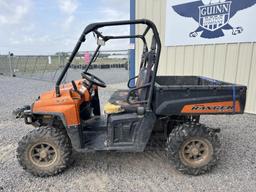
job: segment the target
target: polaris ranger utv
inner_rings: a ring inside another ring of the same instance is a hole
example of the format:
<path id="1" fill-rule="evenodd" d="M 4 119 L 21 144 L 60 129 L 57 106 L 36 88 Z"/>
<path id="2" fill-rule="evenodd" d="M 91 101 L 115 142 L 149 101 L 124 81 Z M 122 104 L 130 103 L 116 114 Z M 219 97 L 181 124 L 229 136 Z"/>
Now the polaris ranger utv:
<path id="1" fill-rule="evenodd" d="M 108 150 L 106 151 L 143 152 L 150 138 L 156 134 L 165 140 L 167 155 L 179 171 L 188 174 L 197 175 L 207 172 L 216 164 L 220 150 L 220 142 L 217 136 L 218 129 L 210 128 L 200 123 L 199 119 L 200 115 L 219 114 L 243 114 L 246 98 L 246 87 L 198 76 L 157 76 L 157 72 L 161 49 L 161 44 L 158 32 L 154 23 L 149 20 L 143 19 L 141 20 L 106 22 L 90 24 L 85 28 L 56 83 L 55 90 L 42 93 L 32 105 L 21 112 L 26 124 L 31 124 L 36 128 L 23 137 L 17 147 L 17 158 L 23 168 L 34 175 L 43 177 L 57 174 L 63 171 L 70 163 L 72 149 L 81 152 Z M 138 75 L 129 80 L 127 90 L 117 90 L 110 98 L 104 109 L 104 114 L 101 114 L 98 92 L 100 87 L 105 88 L 106 84 L 100 79 L 87 71 L 96 58 L 102 45 L 113 39 L 123 39 L 126 38 L 135 38 L 140 40 L 144 43 Z M 81 45 L 89 33 L 95 33 L 98 46 L 87 67 L 81 74 L 82 79 L 65 84 L 61 83 Z M 143 34 L 122 36 L 105 36 L 98 30 L 105 27 L 123 25 L 145 25 L 145 30 Z M 146 35 L 151 34 L 151 44 L 149 48 Z M 136 81 L 136 85 L 132 86 L 131 81 Z"/>

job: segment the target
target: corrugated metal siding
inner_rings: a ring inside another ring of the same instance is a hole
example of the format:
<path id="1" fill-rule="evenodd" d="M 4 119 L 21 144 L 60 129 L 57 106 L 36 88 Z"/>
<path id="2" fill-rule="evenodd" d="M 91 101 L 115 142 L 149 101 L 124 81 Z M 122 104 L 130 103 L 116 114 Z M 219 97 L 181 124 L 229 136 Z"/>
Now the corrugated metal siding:
<path id="1" fill-rule="evenodd" d="M 157 26 L 161 37 L 163 47 L 159 65 L 158 74 L 162 75 L 166 74 L 171 75 L 202 75 L 229 82 L 242 84 L 248 86 L 246 112 L 256 113 L 256 43 L 219 44 L 213 45 L 178 46 L 174 47 L 164 47 L 165 37 L 165 24 L 166 0 L 136 0 L 136 19 L 145 18 L 151 19 Z M 142 43 L 136 40 L 136 68 L 138 67 L 142 48 Z M 144 28 L 140 26 L 136 28 L 136 33 L 143 33 Z"/>

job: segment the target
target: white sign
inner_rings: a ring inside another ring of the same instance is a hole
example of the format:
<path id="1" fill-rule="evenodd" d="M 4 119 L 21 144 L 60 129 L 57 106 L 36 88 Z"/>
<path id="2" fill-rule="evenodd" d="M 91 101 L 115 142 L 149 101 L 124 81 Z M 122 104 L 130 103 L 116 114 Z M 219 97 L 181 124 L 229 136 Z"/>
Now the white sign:
<path id="1" fill-rule="evenodd" d="M 167 0 L 166 11 L 166 21 L 165 44 L 167 46 L 187 45 L 202 44 L 229 43 L 240 42 L 256 42 L 256 0 Z"/>
<path id="2" fill-rule="evenodd" d="M 48 64 L 51 64 L 52 63 L 51 56 L 48 56 Z"/>

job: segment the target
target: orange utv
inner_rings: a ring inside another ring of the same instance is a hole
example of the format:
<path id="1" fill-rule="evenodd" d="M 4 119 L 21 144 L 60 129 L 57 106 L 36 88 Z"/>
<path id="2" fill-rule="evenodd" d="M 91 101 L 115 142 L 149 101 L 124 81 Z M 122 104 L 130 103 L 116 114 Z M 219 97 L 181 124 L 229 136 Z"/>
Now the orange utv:
<path id="1" fill-rule="evenodd" d="M 73 149 L 79 152 L 98 151 L 104 150 L 111 151 L 136 152 L 143 152 L 145 148 L 151 139 L 157 138 L 165 143 L 163 147 L 166 151 L 169 158 L 178 170 L 186 174 L 197 175 L 207 172 L 216 165 L 220 151 L 220 142 L 217 136 L 219 129 L 210 128 L 200 123 L 200 115 L 233 114 L 243 114 L 246 98 L 246 87 L 199 76 L 156 76 L 160 57 L 161 45 L 158 31 L 154 23 L 149 20 L 141 19 L 141 20 L 107 22 L 90 24 L 85 28 L 56 83 L 55 90 L 42 93 L 32 105 L 16 111 L 16 115 L 25 119 L 25 123 L 36 127 L 19 141 L 17 152 L 18 161 L 23 168 L 34 175 L 43 177 L 58 174 L 70 165 Z M 137 76 L 131 78 L 128 82 L 128 88 L 124 90 L 117 90 L 110 98 L 108 102 L 104 107 L 104 114 L 101 114 L 98 92 L 100 88 L 105 88 L 106 84 L 99 78 L 87 71 L 97 56 L 101 46 L 113 39 L 125 39 L 125 38 L 142 40 L 143 48 Z M 85 70 L 81 73 L 82 79 L 65 84 L 61 83 L 81 45 L 89 33 L 93 33 L 97 38 L 97 48 Z M 145 26 L 144 34 L 113 36 L 105 36 L 98 30 L 107 27 L 124 25 Z M 150 45 L 148 48 L 148 40 L 150 40 Z"/>

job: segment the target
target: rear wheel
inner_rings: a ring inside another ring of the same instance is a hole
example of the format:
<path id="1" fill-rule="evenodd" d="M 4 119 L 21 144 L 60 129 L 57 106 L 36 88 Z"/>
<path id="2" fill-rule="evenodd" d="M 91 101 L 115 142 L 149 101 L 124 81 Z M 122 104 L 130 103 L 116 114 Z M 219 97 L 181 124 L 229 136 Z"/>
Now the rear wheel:
<path id="1" fill-rule="evenodd" d="M 181 171 L 183 173 L 193 175 L 199 175 L 209 171 L 216 165 L 220 151 L 220 142 L 218 138 L 216 133 L 212 130 L 201 124 L 195 124 L 187 123 L 178 126 L 171 132 L 167 141 L 167 151 L 169 159 L 173 162 L 177 170 Z"/>
<path id="2" fill-rule="evenodd" d="M 65 131 L 60 129 L 58 129 L 51 127 L 41 127 L 36 129 L 35 129 L 30 132 L 25 136 L 24 136 L 18 144 L 17 153 L 17 157 L 20 164 L 23 168 L 34 175 L 42 177 L 55 175 L 61 172 L 67 168 L 70 163 L 71 158 L 72 148 L 71 143 Z"/>

